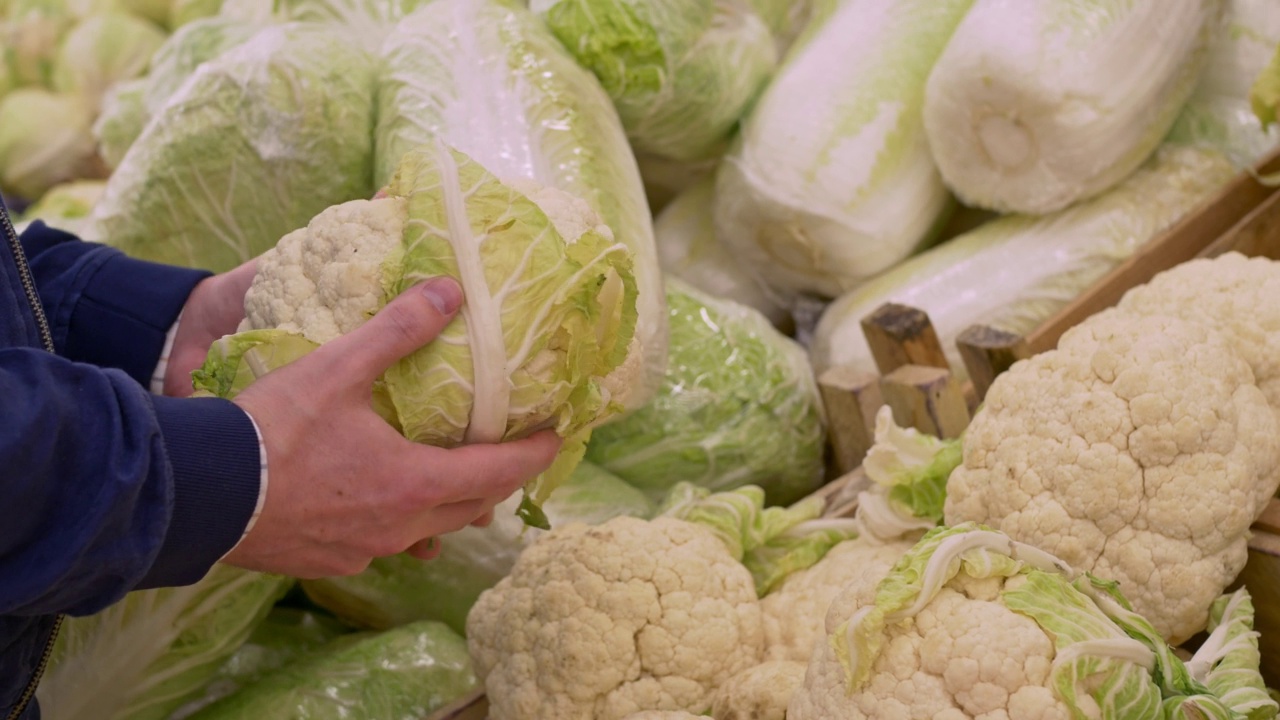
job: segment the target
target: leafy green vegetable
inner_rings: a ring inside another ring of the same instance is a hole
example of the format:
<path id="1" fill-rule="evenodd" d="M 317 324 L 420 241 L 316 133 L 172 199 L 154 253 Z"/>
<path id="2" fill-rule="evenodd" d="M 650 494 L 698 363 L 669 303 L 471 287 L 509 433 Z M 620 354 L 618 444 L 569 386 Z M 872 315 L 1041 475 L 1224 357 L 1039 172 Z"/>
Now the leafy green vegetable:
<path id="1" fill-rule="evenodd" d="M 981 323 L 1015 334 L 1026 334 L 1082 293 L 1086 288 L 1220 189 L 1237 171 L 1219 152 L 1191 147 L 1165 146 L 1141 169 L 1106 194 L 1047 216 L 1008 216 L 993 221 L 908 260 L 832 303 L 823 314 L 810 349 L 817 373 L 839 364 L 875 372 L 875 364 L 860 325 L 861 319 L 886 302 L 897 302 L 927 311 L 956 374 L 963 378 L 966 373 L 954 339 L 970 325 Z"/>
<path id="2" fill-rule="evenodd" d="M 923 106 L 923 122 L 932 154 L 948 187 L 966 204 L 1007 213 L 1043 214 L 1057 211 L 1110 189 L 1140 167 L 1162 141 L 1195 88 L 1221 17 L 1223 0 L 1194 0 L 1173 5 L 1125 0 L 1024 0 L 1014 5 L 995 0 L 976 0 L 948 43 L 928 81 Z"/>
<path id="3" fill-rule="evenodd" d="M 191 720 L 225 720 L 247 718 L 258 720 L 290 720 L 296 718 L 319 720 L 350 718 L 355 711 L 362 720 L 417 720 L 478 686 L 464 640 L 442 623 L 419 622 L 382 633 L 342 637 L 191 716 Z"/>
<path id="4" fill-rule="evenodd" d="M 723 542 L 729 553 L 751 572 L 759 596 L 764 597 L 789 575 L 817 564 L 833 546 L 856 536 L 856 522 L 848 519 L 820 519 L 826 503 L 822 498 L 810 497 L 789 507 L 765 507 L 765 493 L 760 487 L 749 485 L 726 492 L 713 493 L 706 488 L 687 483 L 680 483 L 672 489 L 659 509 L 658 516 L 676 518 L 708 528 Z"/>
<path id="5" fill-rule="evenodd" d="M 332 640 L 352 632 L 351 628 L 326 615 L 297 608 L 276 606 L 252 632 L 244 645 L 237 649 L 218 670 L 200 698 L 182 707 L 171 716 L 168 720 L 181 720 L 212 703 L 262 679 L 266 675 L 320 648 Z"/>
<path id="6" fill-rule="evenodd" d="M 45 720 L 78 720 L 91 717 L 106 720 L 164 720 L 173 710 L 200 695 L 206 685 L 292 585 L 294 580 L 217 565 L 200 581 L 190 586 L 138 591 L 93 616 L 69 618 L 61 630 L 49 668 L 36 693 Z"/>
<path id="7" fill-rule="evenodd" d="M 151 57 L 167 38 L 159 27 L 136 16 L 121 12 L 109 12 L 93 16 L 73 28 L 64 39 L 52 70 L 52 80 L 55 91 L 78 95 L 95 113 L 108 89 L 116 83 L 138 77 L 146 71 Z"/>
<path id="8" fill-rule="evenodd" d="M 526 527 L 514 513 L 520 501 L 514 497 L 495 508 L 495 520 L 486 528 L 468 527 L 443 537 L 440 555 L 428 563 L 406 555 L 375 559 L 366 571 L 355 576 L 303 581 L 302 585 L 312 600 L 349 622 L 362 627 L 385 629 L 418 620 L 437 620 L 464 634 L 467 614 L 480 595 L 508 574 L 523 548 L 541 536 L 541 531 Z M 552 492 L 542 507 L 554 528 L 574 521 L 595 524 L 620 515 L 648 518 L 655 509 L 642 493 L 590 463 L 581 463 L 567 482 Z"/>
<path id="9" fill-rule="evenodd" d="M 153 117 L 108 182 L 102 201 L 95 209 L 90 239 L 104 241 L 140 258 L 219 271 L 229 269 L 261 253 L 329 205 L 373 194 L 371 164 L 374 59 L 343 42 L 341 36 L 324 28 L 300 25 L 270 26 L 231 51 L 219 56 L 177 91 Z"/>
<path id="10" fill-rule="evenodd" d="M 595 78 L 576 64 L 538 18 L 524 9 L 493 0 L 436 0 L 403 19 L 382 47 L 383 70 L 379 87 L 375 178 L 380 187 L 391 178 L 406 151 L 441 140 L 477 161 L 504 182 L 525 180 L 561 190 L 585 202 L 632 256 L 638 296 L 637 341 L 626 362 L 643 367 L 643 378 L 618 399 L 628 410 L 642 406 L 658 388 L 666 362 L 666 321 L 661 281 L 650 216 L 636 164 L 616 112 Z"/>
<path id="11" fill-rule="evenodd" d="M 773 74 L 779 60 L 778 46 L 768 21 L 786 18 L 763 17 L 749 2 L 727 2 L 675 0 L 536 0 L 530 4 L 579 63 L 596 74 L 613 101 L 636 151 L 679 161 L 698 161 L 723 153 L 736 124 Z"/>
<path id="12" fill-rule="evenodd" d="M 626 364 L 636 322 L 635 283 L 628 249 L 611 239 L 583 202 L 558 190 L 522 181 L 506 184 L 472 159 L 439 141 L 406 154 L 385 198 L 340 204 L 326 210 L 263 256 L 246 299 L 247 331 L 216 342 L 204 366 L 194 375 L 197 389 L 228 398 L 259 376 L 360 325 L 388 301 L 427 277 L 452 276 L 461 284 L 467 304 L 436 341 L 389 367 L 378 385 L 374 407 L 410 440 L 443 447 L 500 441 L 551 428 L 567 440 L 555 465 L 527 488 L 521 512 L 533 525 L 547 525 L 536 509 L 579 462 L 590 427 L 621 410 L 620 398 L 638 378 L 640 368 Z M 332 271 L 339 261 L 348 265 L 346 274 Z"/>
<path id="13" fill-rule="evenodd" d="M 95 162 L 94 144 L 89 132 L 93 112 L 78 98 L 35 88 L 19 88 L 0 98 L 0 192 L 30 201 L 38 200 L 53 185 L 94 174 Z"/>
<path id="14" fill-rule="evenodd" d="M 951 473 L 962 461 L 962 443 L 960 439 L 942 440 L 912 428 L 904 428 L 897 425 L 888 406 L 882 406 L 876 416 L 875 441 L 863 462 L 863 467 L 868 478 L 885 490 L 885 497 L 898 513 L 906 516 L 924 519 L 936 524 L 942 521 L 947 481 Z"/>
<path id="15" fill-rule="evenodd" d="M 718 235 L 758 279 L 787 301 L 804 292 L 833 298 L 899 262 L 931 240 L 952 204 L 927 144 L 921 111 L 927 77 L 973 0 L 857 0 L 819 4 L 814 20 L 790 50 L 781 69 L 743 122 L 740 140 L 720 168 L 717 181 L 715 219 Z"/>
<path id="16" fill-rule="evenodd" d="M 767 491 L 770 504 L 788 504 L 816 489 L 823 476 L 825 439 L 823 409 L 805 351 L 797 344 L 774 329 L 767 318 L 751 308 L 707 296 L 675 278 L 667 278 L 671 349 L 668 370 L 659 394 L 645 407 L 594 431 L 586 457 L 658 499 L 680 481 L 690 482 L 717 492 L 753 483 Z"/>

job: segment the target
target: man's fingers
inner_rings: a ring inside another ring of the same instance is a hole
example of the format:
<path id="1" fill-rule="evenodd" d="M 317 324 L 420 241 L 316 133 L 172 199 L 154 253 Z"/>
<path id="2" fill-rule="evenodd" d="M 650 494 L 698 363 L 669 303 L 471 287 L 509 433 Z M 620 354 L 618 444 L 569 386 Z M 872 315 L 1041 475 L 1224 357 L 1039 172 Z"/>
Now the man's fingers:
<path id="1" fill-rule="evenodd" d="M 553 431 L 542 431 L 527 438 L 494 444 L 479 444 L 453 448 L 441 454 L 438 448 L 423 448 L 424 456 L 419 467 L 431 468 L 433 474 L 457 479 L 447 487 L 441 488 L 436 503 L 450 503 L 489 498 L 506 498 L 532 479 L 550 467 L 562 443 Z"/>
<path id="2" fill-rule="evenodd" d="M 491 509 L 490 511 L 481 516 L 471 523 L 472 526 L 480 528 L 488 527 L 494 521 L 494 513 Z"/>
<path id="3" fill-rule="evenodd" d="M 463 301 L 462 290 L 456 281 L 448 277 L 438 277 L 409 289 L 390 302 L 372 318 L 353 331 L 326 344 L 313 353 L 337 364 L 347 376 L 342 379 L 366 386 L 399 360 L 434 340 L 455 316 Z"/>

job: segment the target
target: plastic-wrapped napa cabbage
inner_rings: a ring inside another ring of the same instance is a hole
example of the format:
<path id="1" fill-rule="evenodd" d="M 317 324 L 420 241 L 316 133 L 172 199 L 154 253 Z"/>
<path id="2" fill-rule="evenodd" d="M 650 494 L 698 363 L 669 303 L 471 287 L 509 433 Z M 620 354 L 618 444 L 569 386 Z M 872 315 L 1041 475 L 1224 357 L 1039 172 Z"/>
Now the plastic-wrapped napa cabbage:
<path id="1" fill-rule="evenodd" d="M 711 297 L 670 276 L 667 280 L 671 336 L 671 357 L 661 391 L 646 407 L 595 430 L 585 457 L 658 499 L 682 480 L 717 492 L 751 484 L 764 488 L 770 505 L 791 503 L 817 488 L 824 474 L 825 416 L 806 351 L 774 328 L 766 317 L 755 310 L 733 302 Z"/>
<path id="2" fill-rule="evenodd" d="M 423 621 L 380 633 L 360 633 L 342 636 L 192 715 L 190 720 L 296 720 L 342 720 L 356 716 L 363 720 L 418 720 L 478 686 L 464 639 L 443 624 Z"/>
<path id="3" fill-rule="evenodd" d="M 343 42 L 341 34 L 318 25 L 288 24 L 267 27 L 240 45 L 209 62 L 165 102 L 116 168 L 93 215 L 88 239 L 107 242 L 138 258 L 221 271 L 230 269 L 270 248 L 285 234 L 301 226 L 327 206 L 373 194 L 371 166 L 375 59 Z"/>

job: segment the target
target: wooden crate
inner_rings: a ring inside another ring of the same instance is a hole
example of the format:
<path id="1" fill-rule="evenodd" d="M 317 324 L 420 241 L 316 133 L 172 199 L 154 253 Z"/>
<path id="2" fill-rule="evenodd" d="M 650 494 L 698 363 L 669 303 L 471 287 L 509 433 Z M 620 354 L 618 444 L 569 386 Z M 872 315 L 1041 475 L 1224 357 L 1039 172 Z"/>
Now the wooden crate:
<path id="1" fill-rule="evenodd" d="M 1280 260 L 1280 189 L 1263 185 L 1250 173 L 1243 173 L 1191 214 L 1152 241 L 1027 336 L 1019 337 L 990 328 L 974 327 L 959 336 L 960 349 L 970 379 L 963 384 L 956 380 L 925 312 L 898 305 L 883 306 L 862 322 L 880 371 L 877 375 L 847 368 L 830 368 L 819 381 L 831 421 L 831 444 L 838 477 L 814 493 L 826 500 L 826 516 L 845 517 L 856 511 L 857 495 L 870 485 L 859 464 L 871 444 L 873 416 L 882 403 L 891 406 L 897 423 L 944 437 L 958 437 L 995 377 L 1019 359 L 1053 348 L 1063 333 L 1089 316 L 1116 304 L 1128 289 L 1147 282 L 1160 272 L 1197 257 L 1214 257 L 1230 251 Z M 1246 583 L 1253 595 L 1263 655 L 1263 673 L 1269 685 L 1280 687 L 1280 500 L 1274 500 L 1254 528 L 1247 565 L 1238 582 Z M 487 720 L 488 703 L 479 689 L 431 715 L 427 720 Z M 1280 173 L 1279 150 L 1253 170 L 1258 175 Z"/>

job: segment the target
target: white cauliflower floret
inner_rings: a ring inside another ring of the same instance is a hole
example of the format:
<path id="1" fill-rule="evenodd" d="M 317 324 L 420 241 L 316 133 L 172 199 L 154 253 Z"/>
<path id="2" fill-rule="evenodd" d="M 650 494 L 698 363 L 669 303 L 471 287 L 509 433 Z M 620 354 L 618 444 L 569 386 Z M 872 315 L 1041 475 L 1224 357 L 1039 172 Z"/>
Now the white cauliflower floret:
<path id="1" fill-rule="evenodd" d="M 961 576 L 948 583 L 914 618 L 886 627 L 883 650 L 873 663 L 869 680 L 852 696 L 847 691 L 845 672 L 830 642 L 815 643 L 803 688 L 793 693 L 786 720 L 843 720 L 929 718 L 940 720 L 1066 720 L 1072 716 L 1049 687 L 1049 675 L 1056 652 L 1051 638 L 1032 619 L 1008 609 L 1001 601 L 1000 591 L 1022 583 L 1022 577 L 977 579 Z M 875 603 L 876 587 L 852 585 L 833 599 L 825 623 L 827 634 L 834 634 L 860 609 Z M 1088 704 L 1091 698 L 1081 697 L 1082 704 Z"/>
<path id="2" fill-rule="evenodd" d="M 864 536 L 837 544 L 814 566 L 791 575 L 774 591 L 761 600 L 766 646 L 766 659 L 808 661 L 817 638 L 823 637 L 823 625 L 831 600 L 847 588 L 874 588 L 914 543 L 909 541 L 882 543 Z"/>
<path id="3" fill-rule="evenodd" d="M 1234 251 L 1214 259 L 1198 259 L 1180 265 L 1157 276 L 1147 284 L 1130 290 L 1118 305 L 1119 309 L 1144 315 L 1170 315 L 1211 326 L 1222 332 L 1253 371 L 1256 382 L 1273 408 L 1280 412 L 1280 263 L 1266 258 L 1248 258 Z"/>
<path id="4" fill-rule="evenodd" d="M 705 720 L 705 716 L 698 715 L 685 711 L 643 711 L 626 716 L 623 720 Z"/>
<path id="5" fill-rule="evenodd" d="M 586 233 L 593 230 L 611 241 L 615 238 L 613 232 L 584 199 L 553 186 L 543 185 L 531 179 L 525 178 L 503 180 L 505 184 L 523 194 L 536 204 L 551 221 L 557 232 L 568 242 L 573 242 Z"/>
<path id="6" fill-rule="evenodd" d="M 358 200 L 330 207 L 319 214 L 306 226 L 283 237 L 275 247 L 261 256 L 253 283 L 245 297 L 246 320 L 241 329 L 277 328 L 300 333 L 313 342 L 323 343 L 350 332 L 367 320 L 384 304 L 381 277 L 383 264 L 389 253 L 400 245 L 407 214 L 405 198 L 390 197 L 369 201 Z"/>
<path id="7" fill-rule="evenodd" d="M 712 705 L 711 716 L 717 720 L 785 720 L 787 706 L 793 692 L 803 685 L 806 667 L 805 662 L 782 660 L 762 663 L 732 677 L 716 692 Z"/>
<path id="8" fill-rule="evenodd" d="M 481 596 L 468 617 L 467 636 L 476 671 L 485 682 L 492 719 L 618 720 L 641 710 L 706 710 L 717 687 L 738 672 L 762 662 L 763 649 L 760 607 L 752 577 L 708 528 L 668 517 L 647 521 L 622 516 L 598 526 L 571 524 L 553 530 L 524 551 L 507 578 Z"/>
<path id="9" fill-rule="evenodd" d="M 1245 565 L 1248 528 L 1276 490 L 1280 440 L 1277 422 L 1249 368 L 1224 337 L 1205 326 L 1166 316 L 1141 316 L 1114 310 L 1097 315 L 1063 335 L 1058 348 L 1019 363 L 997 379 L 966 433 L 963 465 L 952 473 L 947 486 L 946 525 L 976 520 L 1056 555 L 1073 566 L 1116 581 L 1133 604 L 1171 643 L 1178 644 L 1204 627 L 1210 605 Z"/>

